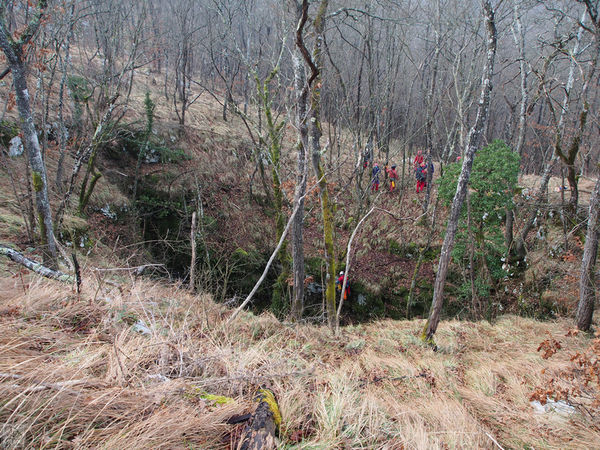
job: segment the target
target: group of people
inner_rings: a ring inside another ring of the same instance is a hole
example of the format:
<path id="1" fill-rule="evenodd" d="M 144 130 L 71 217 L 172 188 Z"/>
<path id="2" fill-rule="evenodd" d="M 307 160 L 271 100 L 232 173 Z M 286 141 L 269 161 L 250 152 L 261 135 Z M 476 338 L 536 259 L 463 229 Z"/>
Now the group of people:
<path id="1" fill-rule="evenodd" d="M 418 150 L 413 163 L 415 172 L 416 182 L 416 192 L 417 194 L 425 190 L 427 183 L 427 179 L 428 169 L 433 176 L 434 167 L 433 163 L 429 162 L 429 164 L 426 163 L 423 155 L 422 150 Z"/>
<path id="2" fill-rule="evenodd" d="M 380 182 L 379 177 L 381 170 L 378 164 L 374 163 L 372 171 L 371 185 L 371 189 L 374 193 L 378 191 Z M 390 192 L 394 191 L 396 187 L 397 177 L 396 165 L 392 165 L 389 169 L 387 165 L 384 168 L 390 180 Z"/>
<path id="3" fill-rule="evenodd" d="M 416 194 L 424 191 L 427 185 L 427 176 L 429 170 L 433 176 L 434 167 L 432 163 L 427 164 L 423 155 L 422 150 L 418 150 L 413 163 L 415 172 L 416 182 Z M 374 163 L 372 168 L 371 185 L 371 189 L 374 193 L 379 191 L 381 169 L 377 163 Z M 383 167 L 390 180 L 390 193 L 395 190 L 398 177 L 396 169 L 396 165 L 392 165 L 389 169 L 387 165 Z M 364 166 L 366 168 L 368 164 L 368 159 L 365 157 Z"/>

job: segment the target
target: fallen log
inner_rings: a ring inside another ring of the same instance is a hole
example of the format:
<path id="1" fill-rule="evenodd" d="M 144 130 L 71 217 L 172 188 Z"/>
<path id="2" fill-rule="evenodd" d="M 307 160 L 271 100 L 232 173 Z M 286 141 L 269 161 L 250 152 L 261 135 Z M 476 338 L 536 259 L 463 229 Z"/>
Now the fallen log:
<path id="1" fill-rule="evenodd" d="M 20 253 L 10 248 L 0 244 L 0 255 L 6 256 L 15 262 L 24 266 L 34 272 L 47 278 L 57 280 L 66 283 L 75 283 L 75 277 L 56 270 L 51 269 L 42 265 L 42 264 L 32 260 L 26 257 Z"/>
<path id="2" fill-rule="evenodd" d="M 281 421 L 281 416 L 277 402 L 272 391 L 263 388 L 259 390 L 255 398 L 258 404 L 251 418 L 242 435 L 238 449 L 241 450 L 269 450 L 277 447 L 276 438 Z"/>

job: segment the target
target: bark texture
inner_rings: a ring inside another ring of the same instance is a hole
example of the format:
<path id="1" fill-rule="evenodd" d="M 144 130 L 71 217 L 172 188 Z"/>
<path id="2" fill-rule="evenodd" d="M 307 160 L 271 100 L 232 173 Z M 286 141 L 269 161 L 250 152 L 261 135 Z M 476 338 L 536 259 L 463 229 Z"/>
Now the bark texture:
<path id="1" fill-rule="evenodd" d="M 597 257 L 599 224 L 600 202 L 600 178 L 597 179 L 590 201 L 587 231 L 581 268 L 580 281 L 580 294 L 576 320 L 577 326 L 580 330 L 590 330 L 596 298 L 596 287 L 595 283 L 594 270 Z"/>
<path id="2" fill-rule="evenodd" d="M 299 55 L 294 55 L 293 60 L 295 80 L 296 100 L 296 123 L 298 135 L 297 147 L 297 165 L 296 184 L 294 196 L 294 204 L 298 206 L 298 211 L 292 226 L 292 246 L 293 272 L 294 280 L 291 313 L 292 320 L 301 320 L 304 306 L 304 289 L 305 267 L 303 243 L 303 229 L 304 195 L 306 191 L 307 178 L 306 174 L 307 170 L 306 151 L 308 144 L 308 129 L 306 121 L 308 91 L 309 87 L 306 82 L 303 65 Z M 297 32 L 302 33 L 301 28 Z"/>
<path id="3" fill-rule="evenodd" d="M 281 423 L 281 416 L 278 405 L 273 392 L 267 389 L 260 389 L 256 397 L 258 405 L 248 424 L 238 447 L 241 450 L 267 450 L 276 448 L 277 444 L 276 434 Z"/>
<path id="4" fill-rule="evenodd" d="M 4 13 L 5 5 L 0 6 L 0 47 L 6 56 L 13 78 L 13 86 L 23 134 L 25 147 L 27 151 L 28 159 L 32 174 L 32 182 L 34 190 L 44 261 L 47 266 L 53 269 L 57 269 L 57 250 L 54 235 L 52 217 L 48 195 L 46 171 L 30 105 L 30 99 L 27 84 L 27 77 L 26 56 L 23 51 L 25 47 L 33 37 L 39 28 L 46 6 L 46 1 L 40 1 L 29 23 L 18 39 L 14 40 L 6 28 Z"/>
<path id="5" fill-rule="evenodd" d="M 433 299 L 429 317 L 423 330 L 422 337 L 424 341 L 433 343 L 433 336 L 437 329 L 443 304 L 443 292 L 459 220 L 461 209 L 465 199 L 474 158 L 482 139 L 482 134 L 489 115 L 489 106 L 492 87 L 491 81 L 493 73 L 497 36 L 495 24 L 494 11 L 490 2 L 486 0 L 483 4 L 487 35 L 487 56 L 482 77 L 482 87 L 474 126 L 470 130 L 464 155 L 462 169 L 458 179 L 457 188 L 452 204 L 438 265 L 434 287 Z"/>

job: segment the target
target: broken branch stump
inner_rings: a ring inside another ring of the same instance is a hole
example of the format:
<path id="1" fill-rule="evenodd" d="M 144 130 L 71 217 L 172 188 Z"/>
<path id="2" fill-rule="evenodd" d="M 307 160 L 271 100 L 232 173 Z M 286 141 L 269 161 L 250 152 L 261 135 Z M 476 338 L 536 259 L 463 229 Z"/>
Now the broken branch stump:
<path id="1" fill-rule="evenodd" d="M 258 402 L 256 409 L 244 431 L 240 441 L 239 450 L 267 450 L 276 448 L 276 437 L 281 421 L 281 416 L 276 399 L 272 391 L 263 388 L 258 390 L 255 400 Z"/>

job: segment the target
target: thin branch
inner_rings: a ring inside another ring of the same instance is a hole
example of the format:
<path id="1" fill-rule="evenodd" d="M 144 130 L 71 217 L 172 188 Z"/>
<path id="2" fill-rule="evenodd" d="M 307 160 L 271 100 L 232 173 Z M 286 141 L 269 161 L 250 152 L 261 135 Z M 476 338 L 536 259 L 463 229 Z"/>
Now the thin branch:
<path id="1" fill-rule="evenodd" d="M 350 268 L 350 261 L 351 249 L 352 243 L 357 233 L 361 226 L 370 215 L 378 208 L 372 207 L 362 218 L 358 223 L 353 232 L 348 242 L 346 256 L 346 264 L 345 275 L 343 281 L 341 292 L 341 296 L 337 311 L 336 318 L 336 335 L 339 331 L 339 319 L 344 301 L 344 293 L 347 285 L 349 268 Z"/>

